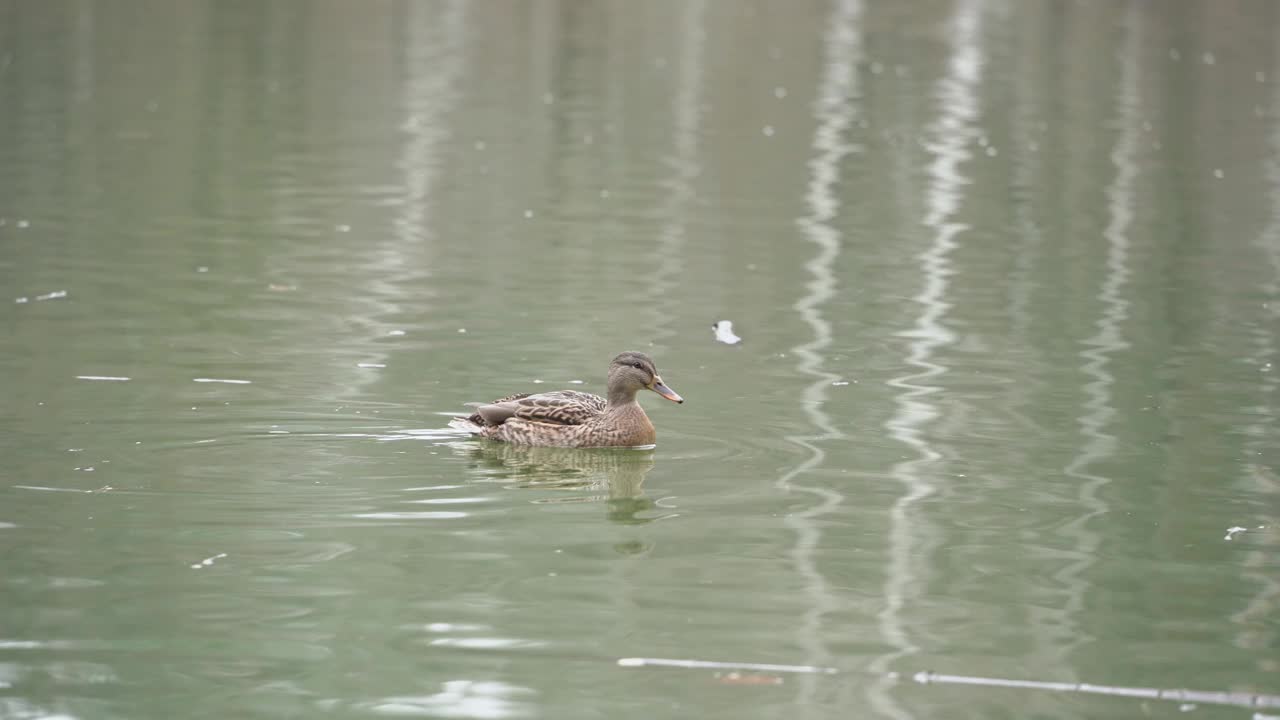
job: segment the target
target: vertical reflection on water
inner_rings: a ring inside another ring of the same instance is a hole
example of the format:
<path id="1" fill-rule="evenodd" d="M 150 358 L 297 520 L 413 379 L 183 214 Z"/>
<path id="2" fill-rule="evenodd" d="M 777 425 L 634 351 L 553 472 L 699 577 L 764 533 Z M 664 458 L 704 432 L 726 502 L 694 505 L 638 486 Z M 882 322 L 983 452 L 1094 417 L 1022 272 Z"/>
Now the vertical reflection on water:
<path id="1" fill-rule="evenodd" d="M 371 243 L 360 263 L 369 291 L 361 300 L 371 308 L 359 320 L 369 327 L 371 339 L 383 338 L 396 327 L 391 321 L 400 311 L 407 287 L 413 287 L 415 295 L 420 294 L 430 273 L 429 241 L 432 231 L 429 218 L 431 194 L 438 175 L 440 149 L 450 136 L 447 116 L 458 103 L 457 85 L 463 69 L 466 8 L 465 0 L 453 0 L 442 8 L 426 3 L 409 3 L 404 27 L 403 50 L 404 75 L 402 132 L 405 138 L 395 165 L 403 176 L 400 195 L 390 201 L 395 205 L 394 240 Z M 367 347 L 375 352 L 387 346 L 371 342 Z M 368 358 L 382 363 L 386 352 Z M 362 374 L 371 380 L 377 375 Z"/>
<path id="2" fill-rule="evenodd" d="M 871 668 L 884 674 L 895 659 L 917 652 L 905 629 L 901 615 L 912 578 L 911 559 L 916 553 L 912 536 L 923 534 L 924 527 L 910 525 L 912 506 L 935 490 L 926 475 L 929 468 L 943 457 L 924 435 L 924 427 L 939 414 L 936 405 L 927 399 L 939 389 L 925 382 L 947 371 L 932 358 L 939 348 L 954 342 L 954 335 L 942 322 L 951 304 L 946 300 L 951 269 L 950 253 L 957 247 L 956 236 L 969 227 L 955 218 L 961 203 L 961 189 L 968 181 L 959 166 L 972 156 L 968 148 L 978 134 L 974 124 L 979 112 L 977 88 L 981 81 L 984 60 L 979 42 L 983 9 L 979 0 L 962 0 L 957 4 L 950 27 L 951 51 L 945 75 L 940 80 L 936 92 L 941 114 L 931 129 L 932 136 L 925 149 L 934 156 L 929 166 L 924 225 L 932 232 L 932 243 L 919 257 L 924 287 L 913 299 L 921 308 L 913 328 L 897 333 L 911 341 L 905 362 L 915 370 L 888 382 L 896 391 L 896 413 L 885 423 L 890 436 L 914 450 L 916 458 L 896 464 L 892 472 L 907 491 L 891 507 L 884 605 L 878 617 L 884 642 L 896 649 L 876 659 Z M 899 719 L 910 715 L 889 696 L 890 681 L 882 680 L 869 689 L 869 702 L 881 714 Z"/>
<path id="3" fill-rule="evenodd" d="M 403 173 L 403 193 L 395 222 L 398 237 L 405 245 L 425 240 L 429 233 L 427 226 L 428 198 L 437 173 L 436 155 L 441 144 L 449 135 L 443 116 L 456 105 L 457 95 L 456 87 L 464 55 L 462 50 L 466 2 L 453 0 L 438 19 L 431 4 L 411 3 L 405 29 L 405 56 L 404 110 L 406 115 L 401 127 L 406 139 L 396 167 Z"/>
<path id="4" fill-rule="evenodd" d="M 1253 410 L 1259 420 L 1248 427 L 1248 439 L 1243 445 L 1248 454 L 1245 466 L 1248 478 L 1254 483 L 1246 492 L 1276 495 L 1280 490 L 1275 468 L 1267 463 L 1264 454 L 1278 446 L 1275 430 L 1276 419 L 1280 412 L 1276 402 L 1280 381 L 1280 356 L 1277 351 L 1274 328 L 1280 327 L 1280 124 L 1273 124 L 1269 140 L 1271 155 L 1267 163 L 1266 175 L 1271 184 L 1272 213 L 1268 223 L 1255 241 L 1269 276 L 1260 289 L 1263 300 L 1263 318 L 1250 329 L 1255 350 L 1250 366 L 1259 374 L 1259 406 Z M 1267 630 L 1266 620 L 1275 616 L 1280 600 L 1280 579 L 1268 569 L 1273 566 L 1272 554 L 1262 547 L 1246 552 L 1243 561 L 1246 570 L 1242 575 L 1260 588 L 1245 607 L 1230 617 L 1240 626 L 1234 642 L 1240 648 L 1259 652 L 1259 670 L 1275 672 L 1277 666 L 1265 654 L 1271 635 Z M 1273 98 L 1273 117 L 1280 114 L 1280 89 Z M 1274 77 L 1280 77 L 1280 63 L 1276 64 Z M 1277 520 L 1273 515 L 1267 524 L 1273 528 Z"/>
<path id="5" fill-rule="evenodd" d="M 671 290 L 675 286 L 683 265 L 682 259 L 686 230 L 688 205 L 694 196 L 693 182 L 701 172 L 697 159 L 703 85 L 703 49 L 705 38 L 705 2 L 698 0 L 684 4 L 680 25 L 682 29 L 676 93 L 672 101 L 674 152 L 666 159 L 674 173 L 661 184 L 667 191 L 667 198 L 660 215 L 669 219 L 658 237 L 658 269 L 651 275 L 650 296 L 655 319 L 653 323 L 655 344 L 674 334 L 669 325 L 675 298 Z"/>
<path id="6" fill-rule="evenodd" d="M 858 26 L 862 10 L 859 0 L 842 0 L 833 7 L 824 41 L 826 61 L 815 101 L 816 131 L 811 147 L 817 152 L 808 164 L 810 175 L 806 197 L 809 213 L 796 221 L 801 231 L 819 250 L 805 266 L 812 278 L 806 285 L 807 292 L 793 306 L 814 334 L 812 341 L 794 347 L 798 371 L 815 379 L 802 391 L 802 409 L 819 434 L 806 436 L 789 436 L 788 440 L 806 449 L 810 456 L 777 480 L 777 488 L 813 495 L 817 502 L 804 510 L 787 514 L 786 523 L 797 535 L 791 555 L 796 571 L 803 579 L 810 604 L 798 633 L 798 642 L 806 653 L 805 664 L 828 665 L 829 653 L 822 638 L 822 617 L 837 606 L 814 558 L 821 532 L 814 520 L 837 506 L 844 498 L 840 493 L 820 486 L 795 483 L 795 478 L 824 462 L 826 454 L 819 442 L 843 437 L 823 409 L 830 384 L 839 377 L 823 369 L 823 351 L 831 344 L 831 326 L 820 309 L 836 292 L 833 267 L 840 248 L 840 232 L 830 224 L 840 205 L 834 189 L 840 181 L 840 162 L 855 148 L 843 139 L 854 121 L 857 79 L 856 70 L 862 60 L 862 43 Z M 811 707 L 816 684 L 816 677 L 801 677 L 798 701 L 800 707 Z"/>
<path id="7" fill-rule="evenodd" d="M 1128 231 L 1133 219 L 1133 186 L 1138 170 L 1135 159 L 1140 132 L 1139 62 L 1141 18 L 1138 5 L 1132 5 L 1123 23 L 1125 35 L 1120 51 L 1120 74 L 1116 100 L 1119 134 L 1110 156 L 1116 175 L 1107 190 L 1109 221 L 1103 233 L 1107 248 L 1105 271 L 1098 295 L 1102 305 L 1101 315 L 1095 323 L 1096 333 L 1082 342 L 1088 347 L 1078 354 L 1084 360 L 1080 371 L 1085 375 L 1083 412 L 1077 420 L 1084 442 L 1064 473 L 1081 481 L 1076 499 L 1085 511 L 1060 530 L 1074 541 L 1076 559 L 1055 575 L 1068 591 L 1063 610 L 1069 619 L 1084 611 L 1088 582 L 1082 575 L 1092 564 L 1101 539 L 1089 526 L 1090 520 L 1108 511 L 1107 503 L 1098 495 L 1110 478 L 1089 470 L 1092 465 L 1114 454 L 1117 439 L 1106 430 L 1117 411 L 1112 404 L 1114 377 L 1109 368 L 1113 355 L 1130 346 L 1121 333 L 1121 325 L 1128 316 L 1129 301 L 1121 294 L 1130 275 Z M 1061 649 L 1064 656 L 1091 639 L 1078 625 L 1071 628 L 1069 643 Z"/>

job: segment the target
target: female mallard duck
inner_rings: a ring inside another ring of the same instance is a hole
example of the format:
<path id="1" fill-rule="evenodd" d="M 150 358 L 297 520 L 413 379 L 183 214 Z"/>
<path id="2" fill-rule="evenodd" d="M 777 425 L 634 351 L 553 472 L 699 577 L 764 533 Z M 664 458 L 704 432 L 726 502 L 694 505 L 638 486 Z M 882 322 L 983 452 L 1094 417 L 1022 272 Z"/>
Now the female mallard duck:
<path id="1" fill-rule="evenodd" d="M 454 418 L 450 426 L 490 439 L 524 445 L 574 447 L 608 447 L 653 445 L 656 439 L 655 428 L 635 398 L 641 389 L 651 390 L 673 402 L 682 403 L 683 399 L 663 383 L 652 360 L 644 353 L 627 351 L 614 358 L 608 371 L 608 399 L 582 392 L 565 390 L 534 394 L 514 394 L 486 404 L 480 404 L 472 416 Z"/>

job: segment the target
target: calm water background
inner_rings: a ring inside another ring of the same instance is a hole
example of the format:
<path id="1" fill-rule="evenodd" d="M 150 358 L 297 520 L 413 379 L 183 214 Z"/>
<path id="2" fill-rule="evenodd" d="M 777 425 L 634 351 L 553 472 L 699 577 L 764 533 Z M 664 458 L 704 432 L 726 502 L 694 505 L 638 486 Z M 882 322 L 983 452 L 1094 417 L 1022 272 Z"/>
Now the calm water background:
<path id="1" fill-rule="evenodd" d="M 287 717 L 800 718 L 1253 717 L 1254 709 L 911 682 L 919 670 L 992 678 L 1280 693 L 1280 5 L 1269 2 L 538 2 L 0 2 L 0 718 Z M 464 402 L 553 385 L 600 390 L 607 359 L 624 348 L 648 350 L 686 405 L 642 397 L 660 432 L 656 451 L 536 452 L 482 445 L 440 429 Z M 618 667 L 624 656 L 834 666 L 836 675 Z M 709 325 L 728 317 L 745 342 L 715 343 Z"/>

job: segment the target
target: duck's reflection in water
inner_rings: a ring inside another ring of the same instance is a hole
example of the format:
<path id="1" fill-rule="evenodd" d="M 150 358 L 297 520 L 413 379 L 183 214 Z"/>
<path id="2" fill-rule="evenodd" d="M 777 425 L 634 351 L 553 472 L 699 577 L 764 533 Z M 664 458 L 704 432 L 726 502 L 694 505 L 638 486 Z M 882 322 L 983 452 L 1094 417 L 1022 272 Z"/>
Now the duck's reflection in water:
<path id="1" fill-rule="evenodd" d="M 546 490 L 564 492 L 556 495 L 541 494 L 531 501 L 538 504 L 600 502 L 605 503 L 607 519 L 616 522 L 630 524 L 651 522 L 667 516 L 662 514 L 642 518 L 639 514 L 661 506 L 644 496 L 642 487 L 646 476 L 655 464 L 652 449 L 612 448 L 583 449 L 521 446 L 502 443 L 484 442 L 470 448 L 473 467 L 508 483 L 507 488 L 523 490 Z"/>

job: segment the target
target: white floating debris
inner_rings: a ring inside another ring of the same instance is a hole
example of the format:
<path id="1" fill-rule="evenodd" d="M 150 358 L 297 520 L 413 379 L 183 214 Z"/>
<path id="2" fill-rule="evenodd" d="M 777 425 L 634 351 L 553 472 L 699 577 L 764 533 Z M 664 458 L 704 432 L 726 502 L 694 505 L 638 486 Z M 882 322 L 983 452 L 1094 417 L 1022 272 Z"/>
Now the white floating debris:
<path id="1" fill-rule="evenodd" d="M 532 382 L 536 384 L 540 384 L 544 383 L 544 380 L 540 379 L 534 379 Z"/>
<path id="2" fill-rule="evenodd" d="M 1216 59 L 1215 55 L 1211 52 L 1205 52 L 1202 57 L 1203 63 L 1207 65 L 1213 65 L 1216 63 Z"/>
<path id="3" fill-rule="evenodd" d="M 228 557 L 226 553 L 219 553 L 219 554 L 206 558 L 197 563 L 191 565 L 191 569 L 200 569 L 204 567 L 212 566 L 216 560 Z"/>
<path id="4" fill-rule="evenodd" d="M 580 385 L 585 383 L 583 380 L 574 379 L 569 381 L 568 380 L 569 384 L 576 384 Z"/>
<path id="5" fill-rule="evenodd" d="M 24 304 L 29 302 L 29 298 L 24 296 L 20 297 L 14 298 L 14 302 L 18 304 Z"/>
<path id="6" fill-rule="evenodd" d="M 726 320 L 721 320 L 712 325 L 716 340 L 723 343 L 732 345 L 741 342 L 741 338 L 733 333 L 733 325 L 732 321 Z"/>
<path id="7" fill-rule="evenodd" d="M 396 329 L 398 330 L 391 330 L 387 332 L 388 336 L 402 336 L 406 335 L 406 331 Z"/>
<path id="8" fill-rule="evenodd" d="M 30 227 L 30 222 L 27 220 L 17 220 L 16 227 L 24 229 Z"/>
<path id="9" fill-rule="evenodd" d="M 526 209 L 523 214 L 525 218 L 531 218 L 535 215 L 532 209 Z"/>
<path id="10" fill-rule="evenodd" d="M 461 334 L 465 334 L 468 330 L 465 328 L 459 328 L 458 327 L 457 332 Z"/>
<path id="11" fill-rule="evenodd" d="M 773 92 L 775 97 L 778 99 L 782 99 L 787 96 L 787 92 L 786 88 L 781 86 L 775 87 Z"/>
<path id="12" fill-rule="evenodd" d="M 65 298 L 68 294 L 66 290 L 60 290 L 34 296 L 34 301 L 42 301 L 54 299 Z M 25 298 L 23 300 L 25 303 Z"/>
<path id="13" fill-rule="evenodd" d="M 214 383 L 229 384 L 244 385 L 251 384 L 251 381 L 247 380 L 233 379 L 209 378 L 194 378 L 192 382 L 203 383 Z"/>
<path id="14" fill-rule="evenodd" d="M 210 269 L 208 266 L 199 266 L 195 269 L 197 273 L 208 273 Z"/>
<path id="15" fill-rule="evenodd" d="M 767 137 L 772 137 L 775 133 L 775 128 L 771 125 L 765 125 L 762 129 L 762 133 Z"/>
<path id="16" fill-rule="evenodd" d="M 362 363 L 357 363 L 357 367 L 362 368 L 383 368 L 388 367 L 383 363 L 376 363 L 360 362 Z"/>
<path id="17" fill-rule="evenodd" d="M 128 381 L 132 378 L 120 376 L 106 376 L 84 375 L 78 375 L 75 379 L 94 381 Z"/>
<path id="18" fill-rule="evenodd" d="M 837 381 L 833 381 L 830 385 L 837 386 L 846 386 L 850 384 L 850 381 L 844 380 Z"/>
<path id="19" fill-rule="evenodd" d="M 1224 537 L 1224 540 L 1231 541 L 1235 535 L 1244 532 L 1248 529 L 1243 527 L 1238 526 L 1234 526 L 1227 529 L 1226 534 Z"/>
<path id="20" fill-rule="evenodd" d="M 344 233 L 350 232 L 352 228 L 349 224 L 339 224 L 334 227 L 337 232 Z"/>

